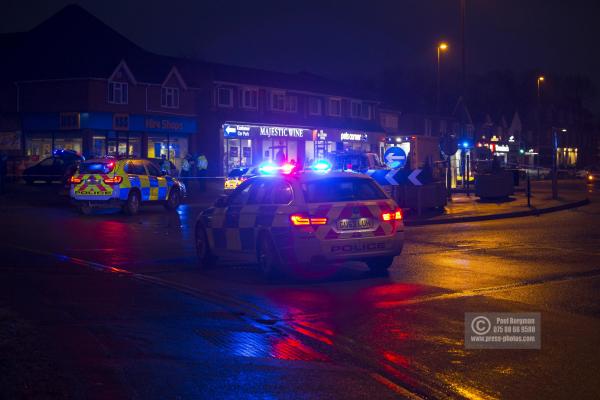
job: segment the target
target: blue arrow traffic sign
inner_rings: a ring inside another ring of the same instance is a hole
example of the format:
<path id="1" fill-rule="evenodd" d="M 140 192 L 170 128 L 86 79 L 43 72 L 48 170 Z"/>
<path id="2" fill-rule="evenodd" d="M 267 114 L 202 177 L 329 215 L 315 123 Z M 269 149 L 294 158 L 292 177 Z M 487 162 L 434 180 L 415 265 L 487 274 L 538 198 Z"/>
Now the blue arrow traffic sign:
<path id="1" fill-rule="evenodd" d="M 384 161 L 388 167 L 395 169 L 398 168 L 402 168 L 406 165 L 407 157 L 406 152 L 400 147 L 390 147 L 384 154 Z"/>

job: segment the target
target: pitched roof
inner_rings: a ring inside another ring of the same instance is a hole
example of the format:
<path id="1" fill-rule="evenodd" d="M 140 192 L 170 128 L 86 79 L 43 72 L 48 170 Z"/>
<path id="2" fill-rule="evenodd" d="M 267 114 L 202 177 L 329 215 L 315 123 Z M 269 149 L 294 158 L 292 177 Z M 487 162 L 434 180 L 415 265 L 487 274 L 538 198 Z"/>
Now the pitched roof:
<path id="1" fill-rule="evenodd" d="M 173 66 L 177 67 L 187 85 L 198 87 L 207 80 L 223 81 L 251 85 L 273 87 L 352 97 L 375 99 L 372 94 L 363 92 L 344 84 L 306 72 L 293 74 L 209 62 L 193 59 L 179 58 L 155 54 L 143 49 L 107 25 L 78 5 L 69 5 L 28 32 L 4 34 L 0 35 L 0 49 L 7 59 L 15 60 L 15 63 L 1 63 L 0 70 L 1 76 L 8 77 L 12 80 L 27 80 L 73 78 L 108 78 L 123 59 L 138 81 L 161 84 Z"/>

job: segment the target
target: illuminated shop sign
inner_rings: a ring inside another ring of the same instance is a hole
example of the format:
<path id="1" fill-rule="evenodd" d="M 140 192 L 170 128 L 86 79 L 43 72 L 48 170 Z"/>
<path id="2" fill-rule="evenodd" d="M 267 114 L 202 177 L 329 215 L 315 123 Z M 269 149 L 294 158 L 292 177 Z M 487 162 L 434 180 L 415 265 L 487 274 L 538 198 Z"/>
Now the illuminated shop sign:
<path id="1" fill-rule="evenodd" d="M 498 152 L 509 152 L 509 146 L 507 145 L 498 145 L 498 143 L 495 147 L 495 151 Z"/>
<path id="2" fill-rule="evenodd" d="M 298 128 L 276 127 L 264 126 L 260 126 L 260 136 L 275 137 L 284 137 L 299 138 L 303 138 L 304 136 L 305 129 Z"/>
<path id="3" fill-rule="evenodd" d="M 353 133 L 346 132 L 342 132 L 340 135 L 340 140 L 343 141 L 366 141 L 367 139 L 367 134 Z"/>
<path id="4" fill-rule="evenodd" d="M 162 130 L 179 131 L 183 130 L 184 126 L 182 122 L 167 119 L 163 119 L 145 118 L 145 128 L 153 130 Z"/>
<path id="5" fill-rule="evenodd" d="M 223 124 L 223 132 L 225 137 L 233 138 L 246 137 L 253 137 L 257 136 L 268 137 L 303 138 L 310 138 L 312 133 L 309 129 L 287 127 L 269 126 L 243 125 L 231 124 Z"/>

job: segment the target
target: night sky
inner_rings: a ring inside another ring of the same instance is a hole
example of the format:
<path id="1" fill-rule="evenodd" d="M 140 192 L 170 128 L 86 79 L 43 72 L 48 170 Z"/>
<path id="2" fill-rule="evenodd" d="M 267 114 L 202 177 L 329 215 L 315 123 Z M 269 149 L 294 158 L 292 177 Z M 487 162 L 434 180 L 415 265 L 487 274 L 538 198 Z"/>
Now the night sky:
<path id="1" fill-rule="evenodd" d="M 303 70 L 338 78 L 359 77 L 372 78 L 378 76 L 383 69 L 400 66 L 408 68 L 434 68 L 436 43 L 443 39 L 450 43 L 450 51 L 445 58 L 447 68 L 460 68 L 459 31 L 459 0 L 320 1 L 256 1 L 240 0 L 222 1 L 145 0 L 99 1 L 83 0 L 76 2 L 118 31 L 146 49 L 159 53 L 180 56 L 191 56 L 217 62 L 294 72 Z M 482 72 L 497 69 L 510 69 L 518 72 L 531 69 L 552 73 L 580 73 L 591 77 L 600 88 L 600 52 L 597 47 L 600 36 L 600 1 L 518 0 L 467 0 L 467 71 Z M 28 30 L 70 2 L 60 0 L 5 0 L 0 15 L 0 33 Z"/>

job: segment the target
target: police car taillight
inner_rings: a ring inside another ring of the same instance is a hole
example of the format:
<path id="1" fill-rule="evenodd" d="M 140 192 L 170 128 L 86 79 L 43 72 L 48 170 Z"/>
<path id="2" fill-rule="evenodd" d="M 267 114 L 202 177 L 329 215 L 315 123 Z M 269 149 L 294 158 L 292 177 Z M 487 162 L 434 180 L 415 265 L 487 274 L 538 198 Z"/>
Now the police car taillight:
<path id="1" fill-rule="evenodd" d="M 82 182 L 82 179 L 78 177 L 72 176 L 71 175 L 70 182 L 72 184 L 78 184 Z"/>
<path id="2" fill-rule="evenodd" d="M 381 215 L 381 219 L 384 221 L 401 220 L 402 218 L 402 214 L 400 209 L 399 209 L 394 212 L 390 212 L 382 213 Z"/>
<path id="3" fill-rule="evenodd" d="M 120 184 L 122 181 L 122 177 L 120 176 L 116 176 L 112 178 L 106 177 L 108 178 L 104 178 L 104 183 L 107 184 Z"/>
<path id="4" fill-rule="evenodd" d="M 290 220 L 294 226 L 299 226 L 320 225 L 326 225 L 329 220 L 325 217 L 309 217 L 303 214 L 294 214 L 290 216 Z"/>

